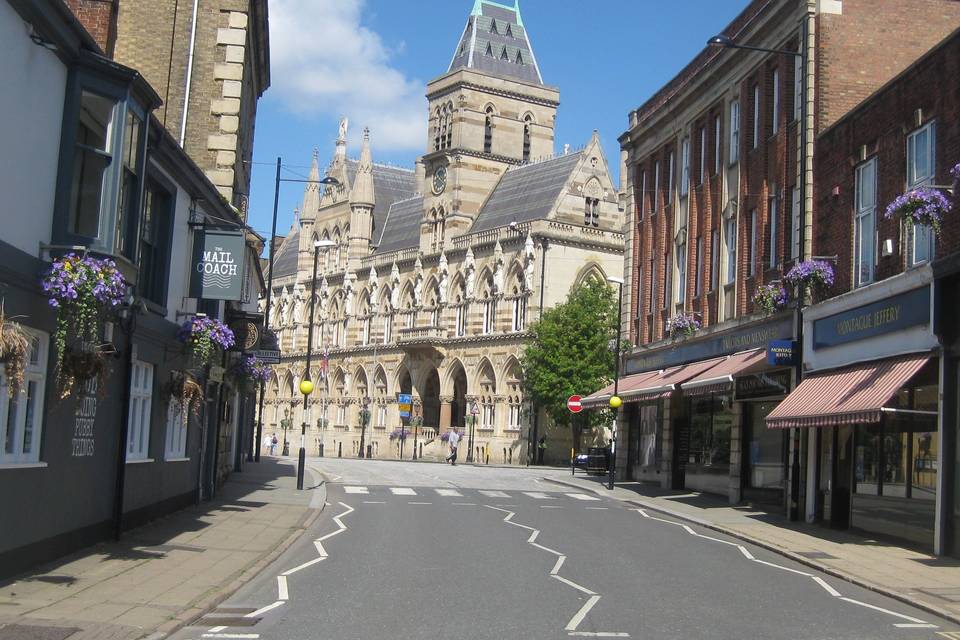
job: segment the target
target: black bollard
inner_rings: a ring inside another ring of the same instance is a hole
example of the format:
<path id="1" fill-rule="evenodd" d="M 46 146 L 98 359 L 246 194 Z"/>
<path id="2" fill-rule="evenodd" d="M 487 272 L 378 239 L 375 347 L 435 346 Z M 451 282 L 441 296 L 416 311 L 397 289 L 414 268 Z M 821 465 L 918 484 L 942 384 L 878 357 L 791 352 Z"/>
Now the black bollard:
<path id="1" fill-rule="evenodd" d="M 338 444 L 338 458 L 341 458 L 342 456 L 342 442 Z"/>
<path id="2" fill-rule="evenodd" d="M 319 457 L 323 457 L 324 455 L 324 443 L 321 442 L 319 446 Z"/>
<path id="3" fill-rule="evenodd" d="M 366 447 L 366 456 L 368 459 L 372 458 L 372 444 L 367 444 Z"/>
<path id="4" fill-rule="evenodd" d="M 423 456 L 422 451 L 423 447 L 423 443 L 419 443 L 419 456 L 421 460 Z"/>

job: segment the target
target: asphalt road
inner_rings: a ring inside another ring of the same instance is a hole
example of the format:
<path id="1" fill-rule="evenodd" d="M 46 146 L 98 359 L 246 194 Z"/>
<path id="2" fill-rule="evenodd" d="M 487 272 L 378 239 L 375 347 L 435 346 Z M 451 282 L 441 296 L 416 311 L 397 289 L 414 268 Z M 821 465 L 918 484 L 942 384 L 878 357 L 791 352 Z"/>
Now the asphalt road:
<path id="1" fill-rule="evenodd" d="M 931 615 L 743 543 L 657 513 L 553 485 L 541 478 L 567 472 L 373 461 L 321 460 L 313 464 L 329 476 L 327 508 L 311 529 L 277 561 L 197 626 L 180 631 L 175 639 L 244 638 L 251 640 L 403 639 L 467 639 L 621 637 L 666 640 L 761 638 L 775 640 L 943 639 L 941 632 L 956 631 L 956 626 Z"/>

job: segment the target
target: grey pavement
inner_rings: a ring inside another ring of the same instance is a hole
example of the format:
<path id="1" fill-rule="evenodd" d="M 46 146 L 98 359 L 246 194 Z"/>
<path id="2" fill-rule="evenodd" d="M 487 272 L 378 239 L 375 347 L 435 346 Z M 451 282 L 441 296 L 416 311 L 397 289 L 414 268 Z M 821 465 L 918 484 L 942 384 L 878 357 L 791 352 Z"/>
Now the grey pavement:
<path id="1" fill-rule="evenodd" d="M 329 479 L 326 509 L 309 530 L 277 560 L 200 623 L 177 633 L 175 639 L 246 638 L 251 640 L 433 638 L 465 639 L 607 637 L 663 639 L 934 639 L 959 629 L 946 620 L 716 531 L 587 491 L 547 483 L 542 469 L 509 470 L 462 466 L 450 467 L 335 459 L 313 462 Z"/>

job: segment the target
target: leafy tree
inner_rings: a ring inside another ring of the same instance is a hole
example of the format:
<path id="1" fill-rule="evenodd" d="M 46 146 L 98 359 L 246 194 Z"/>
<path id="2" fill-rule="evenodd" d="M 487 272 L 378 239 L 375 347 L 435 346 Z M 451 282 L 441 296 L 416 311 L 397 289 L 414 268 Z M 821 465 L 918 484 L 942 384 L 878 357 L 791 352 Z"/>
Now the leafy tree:
<path id="1" fill-rule="evenodd" d="M 525 393 L 539 406 L 543 408 L 557 426 L 573 426 L 573 415 L 565 406 L 570 395 L 586 396 L 611 383 L 615 369 L 614 355 L 609 343 L 617 334 L 617 302 L 614 290 L 605 283 L 594 279 L 588 279 L 584 285 L 572 292 L 565 302 L 544 312 L 540 320 L 532 325 L 533 341 L 526 349 L 522 358 Z M 581 414 L 592 426 L 603 423 L 606 412 L 586 411 Z"/>

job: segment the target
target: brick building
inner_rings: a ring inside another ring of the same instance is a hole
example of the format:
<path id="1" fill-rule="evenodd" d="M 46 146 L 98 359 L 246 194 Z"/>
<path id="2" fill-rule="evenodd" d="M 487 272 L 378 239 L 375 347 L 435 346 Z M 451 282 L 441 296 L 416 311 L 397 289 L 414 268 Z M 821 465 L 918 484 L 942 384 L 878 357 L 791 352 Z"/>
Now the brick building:
<path id="1" fill-rule="evenodd" d="M 930 227 L 913 226 L 885 213 L 890 203 L 908 190 L 924 187 L 942 192 L 955 207 L 953 168 L 960 162 L 960 94 L 941 79 L 953 77 L 960 69 L 960 34 L 955 32 L 878 91 L 820 133 L 817 139 L 813 253 L 835 261 L 836 281 L 829 298 L 804 310 L 804 381 L 768 418 L 769 427 L 798 427 L 809 433 L 806 513 L 808 518 L 910 541 L 941 553 L 958 553 L 956 465 L 957 453 L 957 274 L 960 269 L 960 224 L 954 211 L 945 216 L 939 234 Z"/>
<path id="2" fill-rule="evenodd" d="M 246 217 L 257 101 L 270 84 L 267 0 L 197 0 L 190 2 L 155 0 L 140 2 L 133 0 L 64 0 L 107 55 L 120 63 L 138 70 L 155 89 L 163 101 L 155 115 L 217 187 L 221 194 Z"/>
<path id="3" fill-rule="evenodd" d="M 772 340 L 795 340 L 799 335 L 795 312 L 767 314 L 752 301 L 759 287 L 779 281 L 792 265 L 819 252 L 813 233 L 817 136 L 960 25 L 960 4 L 942 0 L 912 2 L 907 12 L 897 0 L 852 0 L 832 1 L 784 0 L 777 2 L 753 1 L 720 33 L 734 43 L 762 50 L 705 47 L 680 73 L 629 116 L 629 129 L 620 137 L 628 214 L 624 333 L 634 346 L 626 358 L 619 390 L 623 400 L 617 456 L 621 477 L 717 493 L 731 500 L 767 502 L 800 515 L 807 437 L 803 430 L 773 431 L 766 428 L 765 417 L 796 385 L 797 372 L 791 366 L 768 366 L 765 349 Z M 679 317 L 702 325 L 698 330 L 670 332 L 668 322 Z M 893 15 L 911 38 L 889 38 L 885 31 Z M 613 388 L 596 393 L 589 403 L 603 404 Z"/>

